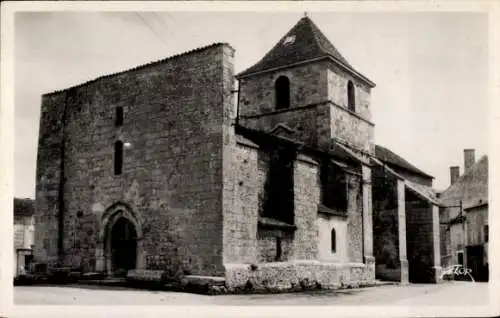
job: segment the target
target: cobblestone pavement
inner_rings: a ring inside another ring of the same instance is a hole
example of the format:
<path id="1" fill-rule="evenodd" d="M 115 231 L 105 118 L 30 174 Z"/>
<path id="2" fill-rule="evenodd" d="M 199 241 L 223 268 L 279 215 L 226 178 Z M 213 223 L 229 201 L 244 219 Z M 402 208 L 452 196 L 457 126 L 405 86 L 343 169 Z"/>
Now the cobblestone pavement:
<path id="1" fill-rule="evenodd" d="M 437 305 L 450 306 L 462 305 L 469 306 L 487 306 L 489 299 L 488 283 L 456 282 L 447 282 L 443 284 L 409 285 L 405 286 L 395 285 L 389 285 L 352 290 L 328 291 L 301 293 L 261 295 L 236 295 L 210 296 L 184 293 L 138 290 L 117 287 L 85 286 L 52 287 L 44 286 L 19 286 L 14 288 L 14 301 L 16 305 L 39 305 L 43 304 L 52 305 L 65 305 L 69 304 L 82 305 L 163 305 L 256 305 L 260 306 L 277 305 L 296 305 L 300 306 L 309 305 L 319 306 L 324 305 L 375 305 L 390 306 L 394 305 L 413 306 L 433 306 Z"/>

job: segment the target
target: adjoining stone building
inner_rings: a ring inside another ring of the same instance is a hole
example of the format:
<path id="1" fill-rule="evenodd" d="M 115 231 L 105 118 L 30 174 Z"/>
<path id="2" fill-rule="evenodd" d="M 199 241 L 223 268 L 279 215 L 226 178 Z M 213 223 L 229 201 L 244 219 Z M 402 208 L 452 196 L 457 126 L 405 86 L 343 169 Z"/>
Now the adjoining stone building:
<path id="1" fill-rule="evenodd" d="M 450 186 L 438 196 L 442 207 L 440 211 L 441 227 L 441 249 L 443 266 L 461 265 L 471 270 L 471 274 L 475 280 L 488 281 L 489 274 L 488 257 L 488 158 L 485 154 L 476 162 L 474 149 L 464 149 L 464 172 L 461 176 L 459 166 L 450 166 Z"/>
<path id="2" fill-rule="evenodd" d="M 14 258 L 13 256 L 14 264 L 13 268 L 14 270 L 14 277 L 18 276 L 28 269 L 33 257 L 34 233 L 35 232 L 34 219 L 35 203 L 33 199 L 25 198 L 14 198 Z"/>
<path id="3" fill-rule="evenodd" d="M 433 283 L 441 281 L 440 273 L 441 267 L 439 213 L 439 203 L 432 185 L 433 177 L 427 174 L 387 148 L 377 145 L 375 152 L 376 159 L 371 160 L 376 164 L 373 168 L 373 199 L 374 246 L 376 262 L 376 277 L 385 280 L 393 280 L 405 283 Z"/>
<path id="4" fill-rule="evenodd" d="M 380 175 L 398 178 L 398 190 L 407 189 L 425 202 L 433 201 L 411 176 L 388 170 L 383 158 L 377 159 L 370 105 L 370 92 L 375 84 L 353 68 L 308 17 L 304 17 L 256 64 L 235 76 L 233 66 L 234 50 L 227 44 L 216 44 L 43 96 L 38 156 L 36 258 L 46 261 L 53 260 L 80 267 L 85 271 L 105 271 L 110 274 L 118 270 L 143 269 L 176 269 L 186 275 L 224 277 L 227 287 L 290 288 L 308 282 L 331 288 L 346 283 L 366 283 L 375 280 L 373 225 L 372 171 L 384 167 Z M 426 239 L 412 244 L 422 244 L 429 261 L 423 265 L 433 278 L 439 265 L 439 251 L 426 238 L 436 237 L 434 210 L 427 205 L 423 209 L 400 215 L 400 220 L 420 215 Z M 406 244 L 400 244 L 399 250 L 406 256 Z M 239 83 L 236 96 L 234 77 Z"/>

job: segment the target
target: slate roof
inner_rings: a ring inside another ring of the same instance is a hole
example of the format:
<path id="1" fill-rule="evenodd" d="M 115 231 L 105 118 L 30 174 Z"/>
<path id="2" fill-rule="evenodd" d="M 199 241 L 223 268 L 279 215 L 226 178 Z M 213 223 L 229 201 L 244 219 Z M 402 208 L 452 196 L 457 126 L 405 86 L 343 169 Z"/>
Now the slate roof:
<path id="1" fill-rule="evenodd" d="M 336 48 L 319 29 L 310 18 L 306 16 L 299 20 L 297 24 L 284 36 L 280 40 L 259 62 L 238 74 L 237 78 L 243 77 L 251 74 L 271 69 L 288 66 L 297 63 L 319 58 L 326 57 L 330 58 L 350 72 L 355 74 L 369 84 L 375 87 L 375 84 L 355 70 Z M 285 44 L 286 40 L 291 37 L 295 38 L 293 42 Z"/>
<path id="2" fill-rule="evenodd" d="M 436 196 L 435 190 L 431 187 L 419 184 L 411 181 L 406 178 L 392 169 L 388 166 L 385 167 L 383 162 L 376 158 L 372 158 L 372 162 L 381 166 L 384 166 L 384 169 L 391 174 L 403 180 L 406 188 L 421 198 L 435 205 L 441 205 Z"/>
<path id="3" fill-rule="evenodd" d="M 413 165 L 403 158 L 387 148 L 379 145 L 375 145 L 375 156 L 381 161 L 389 165 L 397 166 L 397 167 L 405 169 L 409 171 L 429 178 L 433 178 L 432 176 L 424 172 Z"/>

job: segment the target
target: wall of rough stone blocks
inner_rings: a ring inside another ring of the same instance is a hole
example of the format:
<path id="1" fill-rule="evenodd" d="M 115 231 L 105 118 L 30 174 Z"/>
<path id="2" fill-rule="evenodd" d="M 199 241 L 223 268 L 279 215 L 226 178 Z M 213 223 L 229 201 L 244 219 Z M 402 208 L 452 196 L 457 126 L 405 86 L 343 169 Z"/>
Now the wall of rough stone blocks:
<path id="1" fill-rule="evenodd" d="M 374 151 L 374 125 L 355 115 L 354 115 L 346 109 L 332 104 L 330 107 L 330 113 L 331 137 L 349 144 L 366 152 L 373 153 Z"/>
<path id="2" fill-rule="evenodd" d="M 347 211 L 348 219 L 347 229 L 348 249 L 348 257 L 350 262 L 359 263 L 363 263 L 363 242 L 364 238 L 363 221 L 363 214 L 362 181 L 362 177 L 357 175 L 348 174 L 348 207 Z"/>
<path id="3" fill-rule="evenodd" d="M 295 108 L 326 101 L 327 93 L 326 68 L 324 63 L 312 63 L 274 72 L 270 72 L 260 75 L 256 75 L 251 77 L 240 79 L 240 93 L 239 97 L 240 105 L 239 114 L 243 117 L 257 115 L 275 111 L 275 82 L 278 77 L 283 76 L 287 76 L 290 81 L 290 108 Z"/>
<path id="4" fill-rule="evenodd" d="M 293 257 L 292 253 L 294 249 L 293 247 L 294 241 L 294 233 L 278 230 L 271 230 L 259 229 L 257 236 L 257 263 L 274 262 L 279 261 L 284 262 L 288 261 Z M 280 241 L 281 251 L 281 255 L 278 255 L 278 249 L 277 244 L 278 238 Z"/>
<path id="5" fill-rule="evenodd" d="M 321 256 L 319 250 L 322 245 L 319 241 L 320 229 L 318 222 L 318 206 L 320 195 L 318 164 L 313 158 L 300 154 L 294 163 L 295 220 L 297 230 L 292 233 L 287 233 L 280 230 L 259 228 L 257 223 L 268 165 L 267 153 L 257 145 L 241 136 L 237 136 L 232 163 L 235 189 L 232 201 L 233 210 L 224 211 L 224 260 L 226 272 L 226 286 L 231 287 L 243 287 L 249 283 L 256 288 L 272 288 L 285 289 L 300 285 L 300 281 L 311 282 L 317 281 L 323 286 L 329 288 L 338 287 L 341 283 L 371 281 L 375 279 L 374 264 L 363 264 L 363 242 L 362 201 L 359 176 L 353 176 L 350 182 L 353 189 L 349 198 L 348 213 L 350 220 L 345 221 L 346 229 L 345 233 L 346 253 L 342 268 L 338 269 L 339 263 L 322 263 L 317 261 Z M 274 262 L 273 258 L 276 254 L 276 236 L 282 237 L 282 262 Z M 303 265 L 304 262 L 311 262 L 317 265 Z M 346 251 L 352 246 L 358 246 L 352 251 Z"/>
<path id="6" fill-rule="evenodd" d="M 327 63 L 328 68 L 327 72 L 328 88 L 328 99 L 337 105 L 347 109 L 348 107 L 347 89 L 348 81 L 352 81 L 355 88 L 355 112 L 363 118 L 369 121 L 373 120 L 370 107 L 370 88 L 346 72 L 341 69 L 333 63 Z"/>
<path id="7" fill-rule="evenodd" d="M 42 96 L 37 158 L 35 217 L 35 244 L 34 255 L 35 259 L 42 261 L 56 261 L 58 257 L 58 229 L 59 197 L 61 170 L 62 122 L 66 99 L 65 94 L 59 94 Z"/>
<path id="8" fill-rule="evenodd" d="M 299 155 L 294 164 L 294 189 L 295 211 L 295 224 L 298 228 L 295 232 L 293 260 L 313 260 L 317 259 L 318 253 L 318 239 L 317 216 L 318 206 L 320 198 L 320 192 L 319 169 L 318 163 L 307 156 Z"/>
<path id="9" fill-rule="evenodd" d="M 319 180 L 317 163 L 311 159 L 300 155 L 294 164 L 295 224 L 297 228 L 293 234 L 284 233 L 280 230 L 257 229 L 260 208 L 264 198 L 264 184 L 266 176 L 268 163 L 266 159 L 267 153 L 263 150 L 239 144 L 235 149 L 234 163 L 236 188 L 234 192 L 233 210 L 224 211 L 224 228 L 224 263 L 250 263 L 264 261 L 269 261 L 276 248 L 276 237 L 281 236 L 282 243 L 283 260 L 312 260 L 317 258 L 317 209 L 319 201 Z"/>
<path id="10" fill-rule="evenodd" d="M 65 130 L 64 236 L 65 261 L 71 264 L 86 260 L 85 268 L 94 271 L 104 242 L 102 216 L 109 207 L 118 202 L 128 205 L 140 224 L 142 234 L 142 259 L 138 263 L 150 268 L 149 256 L 158 257 L 166 263 L 162 266 L 180 266 L 189 273 L 203 275 L 222 275 L 224 271 L 222 264 L 222 204 L 223 146 L 230 121 L 232 70 L 233 49 L 226 45 L 214 45 L 177 57 L 91 82 L 75 89 L 75 98 L 70 101 L 67 126 Z M 39 195 L 37 199 L 37 216 L 44 217 L 56 210 L 56 205 L 48 203 L 47 168 L 57 171 L 58 152 L 50 150 L 56 135 L 49 133 L 60 128 L 60 121 L 54 120 L 56 126 L 51 130 L 50 122 L 54 115 L 48 116 L 42 111 L 42 132 L 40 141 L 39 178 Z M 124 149 L 123 175 L 115 176 L 113 172 L 113 147 L 116 139 L 131 143 L 130 147 Z M 45 108 L 58 107 L 59 114 L 64 92 L 45 96 Z M 123 127 L 115 128 L 115 107 L 124 107 L 124 122 Z M 36 229 L 58 231 L 53 223 L 42 222 Z M 48 181 L 57 185 L 57 175 Z M 47 160 L 49 154 L 54 156 L 52 162 Z M 77 217 L 79 210 L 83 215 Z"/>
<path id="11" fill-rule="evenodd" d="M 232 161 L 224 163 L 232 169 L 232 175 L 227 175 L 224 180 L 225 185 L 233 182 L 235 190 L 226 192 L 228 205 L 224 209 L 223 215 L 224 233 L 224 247 L 223 251 L 224 255 L 224 263 L 253 263 L 257 262 L 257 227 L 259 215 L 259 207 L 261 203 L 261 194 L 264 184 L 267 171 L 267 167 L 260 163 L 264 154 L 258 148 L 258 146 L 247 140 L 246 143 L 233 143 Z"/>
<path id="12" fill-rule="evenodd" d="M 314 261 L 295 261 L 293 262 L 262 263 L 255 266 L 247 264 L 230 264 L 226 266 L 226 285 L 230 289 L 235 288 L 250 287 L 255 290 L 301 290 L 303 287 L 308 288 L 320 287 L 326 289 L 333 289 L 348 285 L 358 286 L 359 285 L 374 283 L 374 277 L 372 269 L 364 264 L 340 263 L 329 263 Z"/>
<path id="13" fill-rule="evenodd" d="M 268 73 L 240 80 L 240 96 L 239 113 L 242 119 L 240 123 L 248 127 L 268 131 L 274 128 L 278 123 L 285 123 L 291 128 L 297 130 L 296 137 L 302 141 L 310 144 L 329 145 L 331 138 L 336 138 L 368 152 L 374 152 L 374 126 L 371 122 L 370 97 L 370 88 L 354 78 L 331 63 L 325 61 L 291 68 L 281 71 Z M 281 75 L 289 76 L 291 83 L 291 109 L 275 111 L 275 104 L 274 80 Z M 357 108 L 356 112 L 349 111 L 346 106 L 347 100 L 347 82 L 351 78 L 356 84 Z"/>

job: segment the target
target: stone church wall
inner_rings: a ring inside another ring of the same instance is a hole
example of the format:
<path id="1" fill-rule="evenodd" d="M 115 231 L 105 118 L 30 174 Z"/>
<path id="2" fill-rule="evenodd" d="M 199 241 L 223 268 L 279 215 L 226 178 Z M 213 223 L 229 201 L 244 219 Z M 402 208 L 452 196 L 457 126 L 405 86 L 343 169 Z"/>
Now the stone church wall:
<path id="1" fill-rule="evenodd" d="M 230 124 L 230 110 L 232 106 L 233 60 L 234 50 L 226 45 L 213 45 L 159 62 L 95 80 L 72 89 L 43 96 L 38 162 L 37 193 L 37 238 L 36 255 L 39 260 L 47 260 L 57 255 L 57 216 L 59 212 L 58 196 L 61 172 L 61 149 L 64 149 L 64 181 L 63 188 L 64 212 L 64 260 L 67 264 L 84 266 L 85 270 L 99 270 L 102 265 L 104 239 L 102 218 L 108 208 L 118 202 L 123 203 L 137 219 L 143 235 L 140 239 L 138 266 L 143 268 L 180 267 L 187 273 L 201 275 L 222 275 L 224 271 L 222 264 L 222 178 L 224 131 Z M 118 176 L 113 173 L 114 144 L 118 140 L 131 144 L 124 148 L 123 174 Z M 124 123 L 122 127 L 115 127 L 115 107 L 124 107 Z M 62 128 L 62 118 L 66 101 L 67 124 Z"/>

